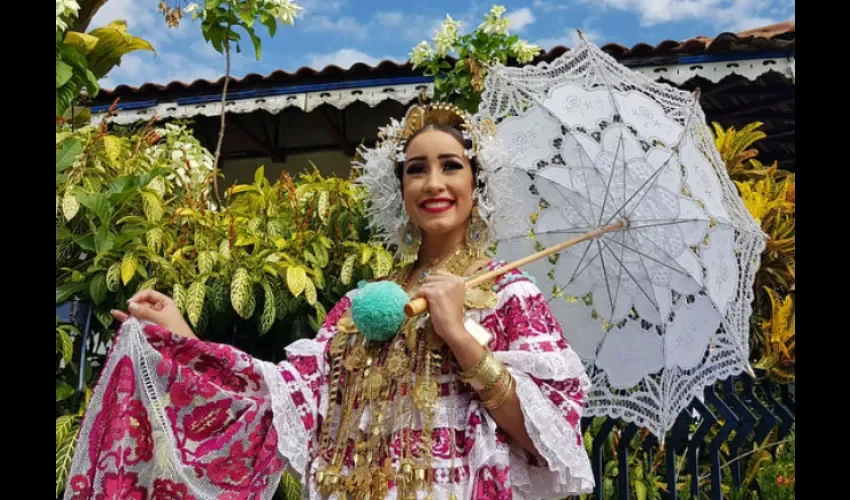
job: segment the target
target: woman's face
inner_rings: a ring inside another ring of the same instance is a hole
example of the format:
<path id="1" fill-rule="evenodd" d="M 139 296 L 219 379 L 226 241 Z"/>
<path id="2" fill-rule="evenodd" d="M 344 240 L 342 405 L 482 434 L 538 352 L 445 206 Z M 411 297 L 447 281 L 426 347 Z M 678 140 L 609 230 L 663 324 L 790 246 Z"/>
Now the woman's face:
<path id="1" fill-rule="evenodd" d="M 466 157 L 463 145 L 453 136 L 445 132 L 437 130 L 429 130 L 419 134 L 409 143 L 406 153 L 406 159 L 402 167 L 402 185 L 405 207 L 410 219 L 426 234 L 432 236 L 444 235 L 459 230 L 465 230 L 472 208 L 473 174 L 470 162 Z"/>

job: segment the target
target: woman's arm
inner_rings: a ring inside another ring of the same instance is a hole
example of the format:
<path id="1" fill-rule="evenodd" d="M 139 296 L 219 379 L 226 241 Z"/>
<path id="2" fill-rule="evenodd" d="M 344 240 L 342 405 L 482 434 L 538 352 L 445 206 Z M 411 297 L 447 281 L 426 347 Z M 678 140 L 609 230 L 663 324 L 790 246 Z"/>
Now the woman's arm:
<path id="1" fill-rule="evenodd" d="M 518 445 L 536 457 L 541 458 L 526 430 L 524 419 L 519 400 L 516 394 L 515 385 L 512 383 L 507 396 L 503 403 L 489 412 L 499 427 L 503 429 L 513 440 Z M 467 330 L 463 329 L 446 336 L 446 342 L 463 371 L 469 371 L 480 361 L 487 352 Z M 488 401 L 498 394 L 498 385 L 487 391 L 479 391 L 482 401 Z"/>

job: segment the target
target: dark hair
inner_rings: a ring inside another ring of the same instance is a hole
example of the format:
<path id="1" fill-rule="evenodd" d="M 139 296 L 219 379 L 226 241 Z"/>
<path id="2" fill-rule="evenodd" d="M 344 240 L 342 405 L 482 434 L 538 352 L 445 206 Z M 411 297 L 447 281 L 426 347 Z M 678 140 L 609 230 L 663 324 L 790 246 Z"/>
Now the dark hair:
<path id="1" fill-rule="evenodd" d="M 426 131 L 430 131 L 434 130 L 444 132 L 450 135 L 458 141 L 463 146 L 464 150 L 470 150 L 472 147 L 472 141 L 464 138 L 462 132 L 454 126 L 441 124 L 429 124 L 416 131 L 405 143 L 403 151 L 406 153 L 411 142 L 420 134 Z M 476 157 L 469 158 L 469 160 L 475 182 L 478 183 L 478 162 Z M 403 161 L 397 162 L 395 172 L 400 184 L 402 183 L 403 173 Z M 479 183 L 479 188 L 482 187 Z"/>

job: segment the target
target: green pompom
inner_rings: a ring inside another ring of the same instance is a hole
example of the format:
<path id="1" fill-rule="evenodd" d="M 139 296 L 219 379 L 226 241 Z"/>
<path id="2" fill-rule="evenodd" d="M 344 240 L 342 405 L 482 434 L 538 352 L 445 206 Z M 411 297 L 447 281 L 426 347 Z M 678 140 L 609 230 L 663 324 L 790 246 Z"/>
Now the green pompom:
<path id="1" fill-rule="evenodd" d="M 404 306 L 410 300 L 408 296 L 398 284 L 390 281 L 381 281 L 362 285 L 353 300 L 351 308 L 353 320 L 358 330 L 370 341 L 384 341 L 393 337 L 400 329 L 405 319 Z"/>

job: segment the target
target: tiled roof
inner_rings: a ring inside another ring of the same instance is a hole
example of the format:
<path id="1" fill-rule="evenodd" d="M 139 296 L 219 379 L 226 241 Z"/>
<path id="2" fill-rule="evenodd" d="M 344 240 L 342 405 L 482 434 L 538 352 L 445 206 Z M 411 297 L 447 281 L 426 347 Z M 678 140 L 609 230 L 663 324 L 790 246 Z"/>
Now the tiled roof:
<path id="1" fill-rule="evenodd" d="M 630 61 L 652 64 L 656 61 L 669 64 L 671 58 L 704 54 L 750 53 L 759 52 L 793 52 L 795 45 L 795 21 L 789 21 L 736 33 L 725 33 L 712 37 L 698 36 L 681 42 L 669 40 L 661 42 L 654 46 L 644 43 L 639 43 L 630 48 L 615 44 L 605 44 L 602 49 L 625 64 Z M 293 72 L 278 70 L 266 75 L 252 73 L 240 78 L 232 78 L 229 87 L 229 91 L 251 88 L 312 83 L 328 81 L 375 79 L 384 77 L 411 76 L 418 74 L 409 62 L 401 63 L 385 60 L 373 66 L 363 63 L 357 63 L 346 69 L 331 65 L 318 70 L 305 66 Z M 223 85 L 224 77 L 214 81 L 200 79 L 193 82 L 173 81 L 167 84 L 146 83 L 138 87 L 121 85 L 111 90 L 103 89 L 94 101 L 101 103 L 113 100 L 117 97 L 133 100 L 141 99 L 163 94 L 193 94 L 217 92 Z M 570 49 L 563 46 L 556 46 L 539 55 L 532 64 L 543 61 L 552 61 Z"/>

